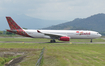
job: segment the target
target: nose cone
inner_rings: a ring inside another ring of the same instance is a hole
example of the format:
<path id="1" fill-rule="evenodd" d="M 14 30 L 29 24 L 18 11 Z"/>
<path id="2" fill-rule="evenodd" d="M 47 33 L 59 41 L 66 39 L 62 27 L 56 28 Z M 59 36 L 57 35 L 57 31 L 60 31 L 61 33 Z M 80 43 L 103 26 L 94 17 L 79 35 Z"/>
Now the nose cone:
<path id="1" fill-rule="evenodd" d="M 100 37 L 103 35 L 99 34 L 99 38 Z"/>

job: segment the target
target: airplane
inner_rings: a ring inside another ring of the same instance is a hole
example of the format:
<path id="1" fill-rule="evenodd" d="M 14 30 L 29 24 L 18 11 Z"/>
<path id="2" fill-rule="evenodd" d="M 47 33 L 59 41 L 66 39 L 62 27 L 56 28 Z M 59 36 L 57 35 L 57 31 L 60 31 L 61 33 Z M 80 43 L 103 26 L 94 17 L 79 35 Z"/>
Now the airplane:
<path id="1" fill-rule="evenodd" d="M 23 29 L 19 26 L 18 25 L 11 17 L 6 17 L 8 23 L 10 28 L 11 29 L 6 31 L 13 33 L 27 37 L 36 38 L 43 38 L 52 39 L 50 41 L 51 43 L 55 43 L 56 42 L 55 39 L 57 39 L 61 41 L 70 41 L 70 39 L 91 39 L 90 43 L 91 41 L 92 43 L 92 39 L 94 39 L 102 36 L 102 35 L 95 31 L 85 30 L 29 30 Z"/>

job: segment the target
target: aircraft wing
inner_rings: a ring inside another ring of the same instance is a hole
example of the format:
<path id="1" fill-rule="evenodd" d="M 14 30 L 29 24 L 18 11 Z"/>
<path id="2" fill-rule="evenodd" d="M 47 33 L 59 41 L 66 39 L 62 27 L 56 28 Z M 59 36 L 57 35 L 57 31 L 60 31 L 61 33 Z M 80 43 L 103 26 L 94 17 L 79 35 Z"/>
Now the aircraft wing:
<path id="1" fill-rule="evenodd" d="M 48 33 L 42 32 L 38 30 L 36 31 L 39 33 L 41 33 L 45 35 L 49 36 L 54 39 L 57 39 L 64 36 L 68 36 L 67 35 L 54 33 Z"/>

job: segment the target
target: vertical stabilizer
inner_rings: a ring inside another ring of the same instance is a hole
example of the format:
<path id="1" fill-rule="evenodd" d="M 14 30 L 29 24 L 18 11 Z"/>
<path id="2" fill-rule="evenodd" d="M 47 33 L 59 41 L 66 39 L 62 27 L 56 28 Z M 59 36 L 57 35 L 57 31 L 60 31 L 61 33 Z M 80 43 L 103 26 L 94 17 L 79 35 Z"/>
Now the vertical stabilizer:
<path id="1" fill-rule="evenodd" d="M 13 33 L 24 36 L 28 37 L 32 37 L 30 36 L 19 26 L 18 25 L 11 17 L 6 17 L 8 23 L 10 28 L 11 29 L 6 31 Z"/>
<path id="2" fill-rule="evenodd" d="M 6 17 L 7 20 L 10 28 L 11 30 L 15 30 L 20 29 L 21 30 L 23 29 L 19 26 L 17 24 L 11 17 Z"/>

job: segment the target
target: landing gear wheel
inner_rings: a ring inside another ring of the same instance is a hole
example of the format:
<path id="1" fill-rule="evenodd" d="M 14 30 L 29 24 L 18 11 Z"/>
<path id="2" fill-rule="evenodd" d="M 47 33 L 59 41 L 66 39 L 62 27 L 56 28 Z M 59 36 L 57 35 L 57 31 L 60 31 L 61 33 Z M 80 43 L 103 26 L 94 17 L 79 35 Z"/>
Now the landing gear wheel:
<path id="1" fill-rule="evenodd" d="M 50 40 L 50 44 L 51 43 L 54 41 Z"/>
<path id="2" fill-rule="evenodd" d="M 57 41 L 53 40 L 54 43 Z"/>
<path id="3" fill-rule="evenodd" d="M 52 43 L 53 43 L 57 42 L 54 40 L 49 41 Z"/>
<path id="4" fill-rule="evenodd" d="M 92 43 L 92 38 L 90 42 Z"/>

